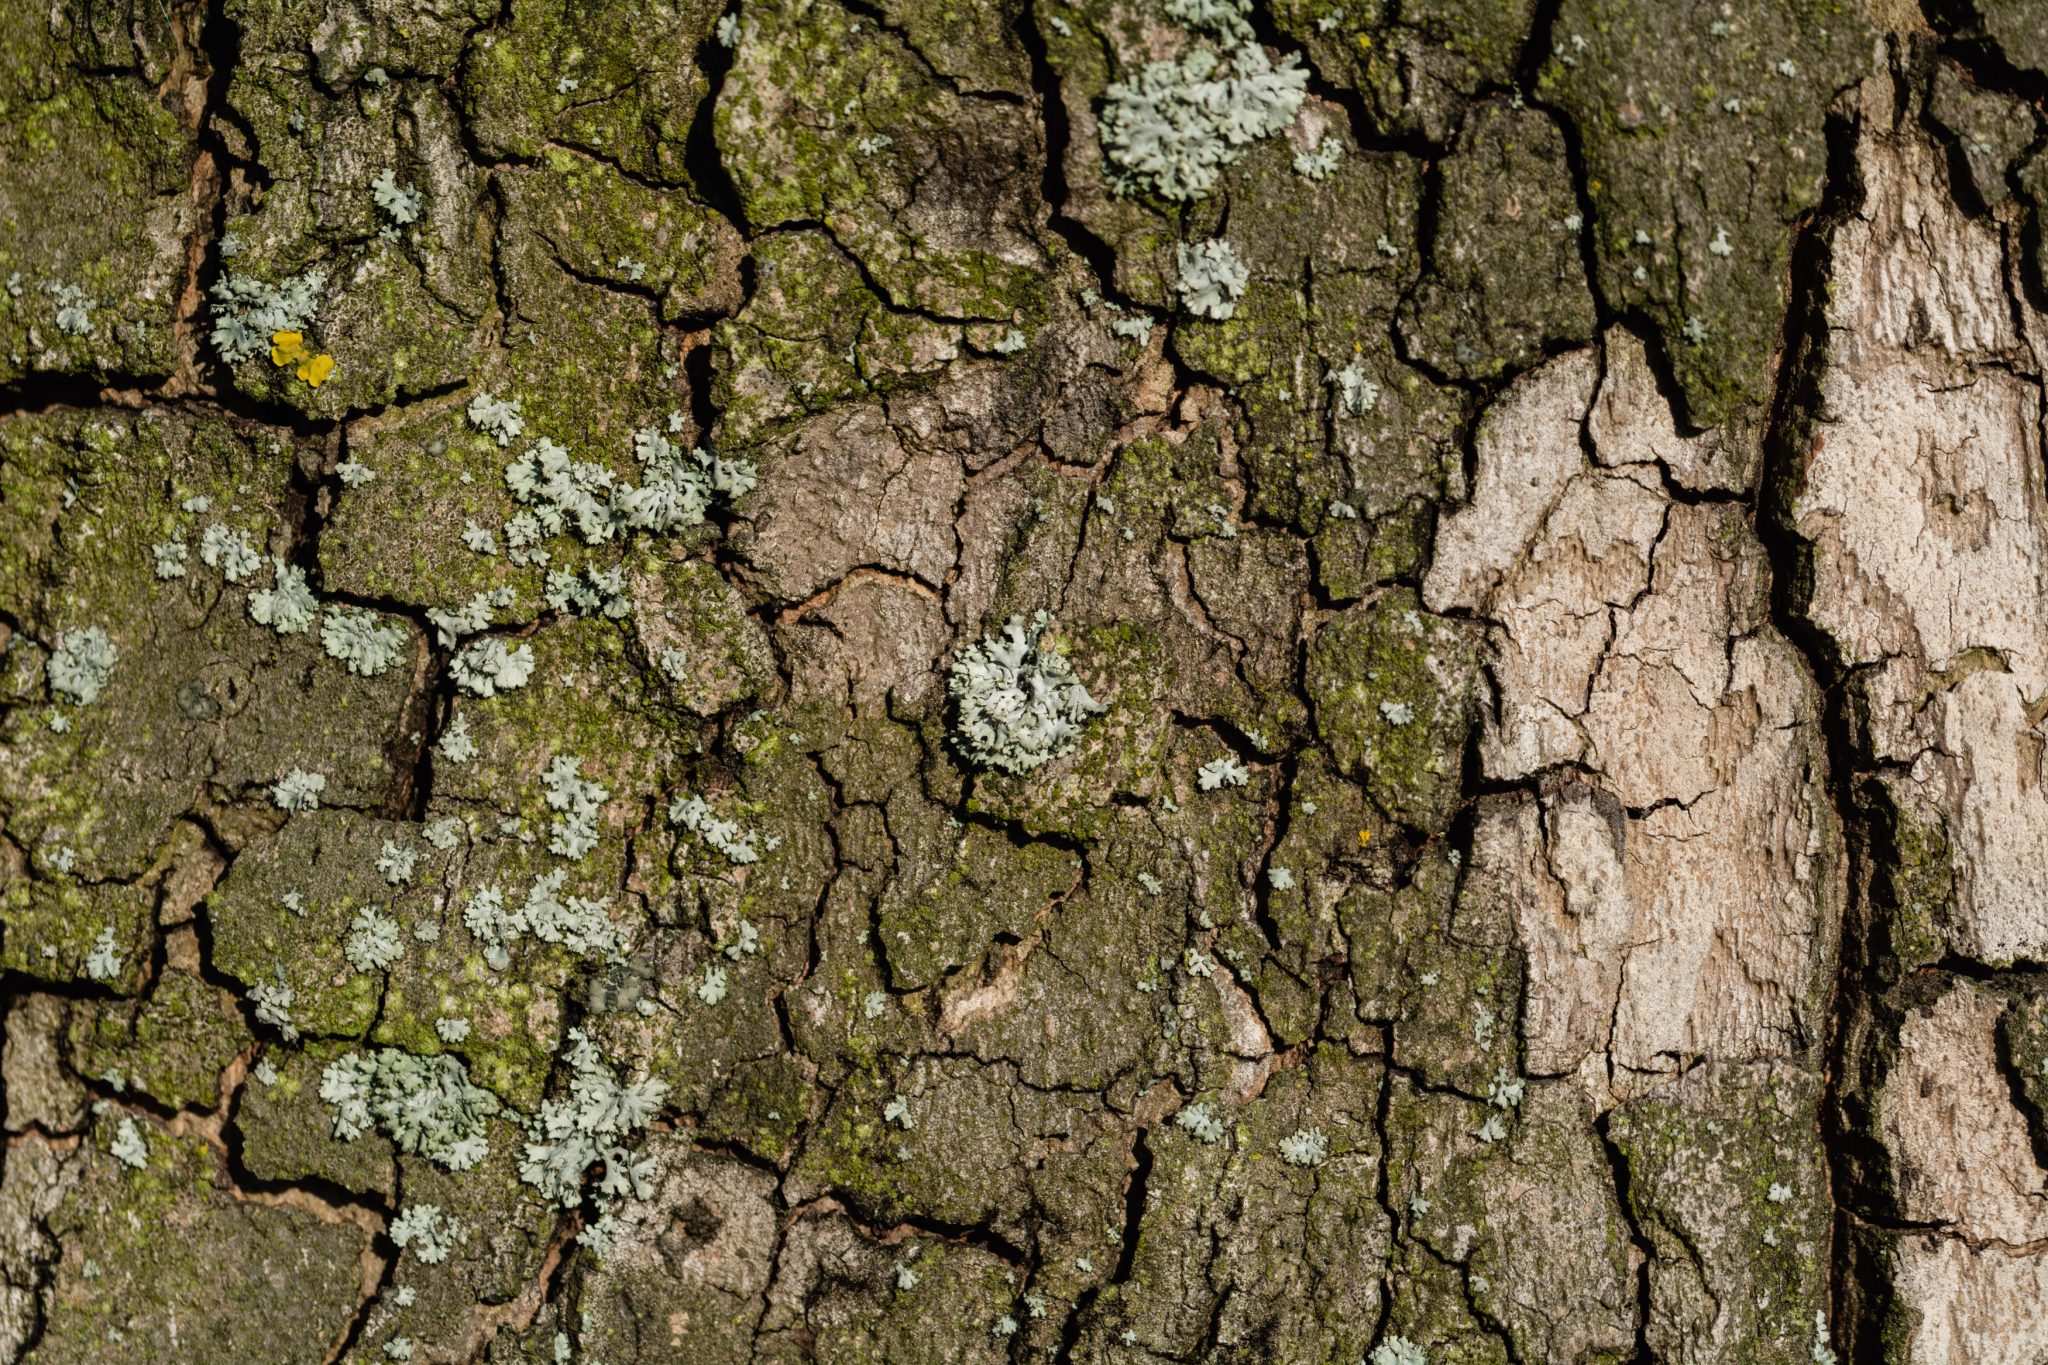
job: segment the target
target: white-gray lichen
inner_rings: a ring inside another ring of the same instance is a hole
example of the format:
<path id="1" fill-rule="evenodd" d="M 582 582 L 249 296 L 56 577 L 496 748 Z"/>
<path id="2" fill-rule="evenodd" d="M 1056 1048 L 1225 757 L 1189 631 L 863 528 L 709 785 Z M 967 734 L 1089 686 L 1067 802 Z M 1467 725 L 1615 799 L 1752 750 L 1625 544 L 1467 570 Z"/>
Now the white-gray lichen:
<path id="1" fill-rule="evenodd" d="M 1248 268 L 1227 241 L 1217 238 L 1190 245 L 1183 243 L 1176 245 L 1177 289 L 1184 307 L 1194 316 L 1215 320 L 1230 319 L 1248 283 Z"/>
<path id="2" fill-rule="evenodd" d="M 588 545 L 602 544 L 625 532 L 640 531 L 659 535 L 702 524 L 714 498 L 738 499 L 753 488 L 759 479 L 754 466 L 745 460 L 725 460 L 697 447 L 685 452 L 652 426 L 634 432 L 634 453 L 642 468 L 642 481 L 638 485 L 619 482 L 611 470 L 601 464 L 573 460 L 566 449 L 543 436 L 505 466 L 505 484 L 543 535 L 571 534 Z"/>
<path id="3" fill-rule="evenodd" d="M 1174 1123 L 1204 1145 L 1212 1145 L 1221 1140 L 1225 1132 L 1225 1126 L 1206 1102 L 1196 1101 L 1183 1106 L 1174 1116 Z"/>
<path id="4" fill-rule="evenodd" d="M 273 587 L 252 592 L 249 597 L 247 609 L 252 620 L 285 635 L 306 633 L 318 615 L 318 604 L 303 569 L 279 559 L 274 559 L 275 582 Z"/>
<path id="5" fill-rule="evenodd" d="M 1027 624 L 1023 616 L 1012 617 L 998 632 L 961 651 L 952 667 L 948 688 L 958 710 L 953 733 L 954 742 L 969 762 L 1015 774 L 1025 774 L 1071 750 L 1087 719 L 1108 709 L 1093 699 L 1070 664 L 1046 639 L 1051 617 L 1041 611 Z"/>
<path id="6" fill-rule="evenodd" d="M 403 847 L 390 839 L 384 840 L 375 866 L 388 884 L 396 886 L 409 883 L 413 877 L 418 855 L 417 850 Z"/>
<path id="7" fill-rule="evenodd" d="M 269 981 L 260 981 L 251 988 L 249 994 L 258 1021 L 276 1029 L 286 1041 L 296 1040 L 299 1032 L 290 1014 L 296 999 L 296 991 L 284 980 L 281 970 Z"/>
<path id="8" fill-rule="evenodd" d="M 760 855 L 755 834 L 746 830 L 736 822 L 719 817 L 702 795 L 692 795 L 673 799 L 667 813 L 671 825 L 687 829 L 701 838 L 730 862 L 739 865 L 758 863 Z"/>
<path id="9" fill-rule="evenodd" d="M 360 908 L 344 941 L 344 957 L 357 971 L 367 973 L 379 971 L 396 961 L 402 953 L 400 927 L 395 921 L 383 915 L 373 905 Z"/>
<path id="10" fill-rule="evenodd" d="M 487 698 L 522 687 L 530 680 L 536 665 L 533 649 L 524 643 L 511 647 L 502 639 L 490 637 L 467 645 L 453 657 L 450 668 L 452 678 L 461 690 L 472 697 Z"/>
<path id="11" fill-rule="evenodd" d="M 148 1164 L 148 1150 L 146 1142 L 132 1118 L 123 1117 L 120 1121 L 114 1138 L 109 1149 L 109 1154 L 122 1164 L 133 1169 L 144 1169 Z"/>
<path id="12" fill-rule="evenodd" d="M 581 758 L 560 754 L 541 775 L 547 805 L 558 813 L 551 827 L 550 850 L 560 856 L 581 860 L 598 841 L 598 819 L 603 803 L 611 796 L 608 789 L 581 776 Z"/>
<path id="13" fill-rule="evenodd" d="M 495 611 L 510 606 L 514 600 L 513 590 L 507 586 L 493 590 L 475 593 L 464 606 L 454 609 L 432 608 L 427 611 L 429 622 L 436 627 L 438 642 L 442 647 L 453 647 L 464 637 L 482 632 L 491 625 Z"/>
<path id="14" fill-rule="evenodd" d="M 90 311 L 97 306 L 97 301 L 86 294 L 81 286 L 66 283 L 46 285 L 46 289 L 53 295 L 58 306 L 55 316 L 55 323 L 59 331 L 69 336 L 78 337 L 90 336 L 94 330 Z"/>
<path id="15" fill-rule="evenodd" d="M 1336 395 L 1343 412 L 1352 417 L 1362 416 L 1376 407 L 1381 388 L 1368 376 L 1361 357 L 1354 356 L 1347 365 L 1330 373 L 1327 382 Z"/>
<path id="16" fill-rule="evenodd" d="M 166 581 L 186 577 L 189 548 L 182 539 L 174 537 L 154 544 L 150 547 L 153 571 L 156 578 Z"/>
<path id="17" fill-rule="evenodd" d="M 608 619 L 620 620 L 631 614 L 633 603 L 626 589 L 624 565 L 614 565 L 608 569 L 600 571 L 587 566 L 580 570 L 554 569 L 549 571 L 544 584 L 543 597 L 550 607 L 570 615 L 589 616 L 601 615 Z"/>
<path id="18" fill-rule="evenodd" d="M 1238 161 L 1252 143 L 1286 129 L 1299 112 L 1306 92 L 1307 73 L 1293 53 L 1274 63 L 1259 44 L 1246 38 L 1221 45 L 1198 39 L 1176 58 L 1150 62 L 1107 88 L 1100 127 L 1112 188 L 1123 193 L 1150 192 L 1170 200 L 1191 201 L 1213 192 L 1223 168 Z"/>
<path id="19" fill-rule="evenodd" d="M 605 1171 L 592 1192 L 601 1207 L 627 1195 L 642 1199 L 650 1195 L 655 1163 L 637 1158 L 623 1144 L 656 1116 L 667 1091 L 666 1083 L 653 1077 L 629 1084 L 622 1082 L 582 1031 L 571 1030 L 565 1060 L 573 1073 L 567 1096 L 542 1102 L 539 1113 L 526 1125 L 528 1138 L 520 1164 L 520 1177 L 550 1202 L 567 1209 L 583 1201 L 586 1176 L 601 1161 Z"/>
<path id="20" fill-rule="evenodd" d="M 373 199 L 377 207 L 385 212 L 398 227 L 408 226 L 418 219 L 423 199 L 419 192 L 411 187 L 399 185 L 394 168 L 384 167 L 371 183 Z"/>
<path id="21" fill-rule="evenodd" d="M 422 1263 L 432 1265 L 445 1261 L 462 1238 L 464 1230 L 433 1203 L 408 1204 L 391 1222 L 389 1232 L 392 1242 L 402 1250 L 410 1248 Z"/>
<path id="22" fill-rule="evenodd" d="M 1278 1142 L 1278 1151 L 1283 1161 L 1293 1165 L 1308 1167 L 1320 1166 L 1329 1156 L 1329 1141 L 1327 1135 L 1319 1128 L 1310 1127 L 1298 1129 Z"/>
<path id="23" fill-rule="evenodd" d="M 324 271 L 316 268 L 274 284 L 237 272 L 227 271 L 211 290 L 213 324 L 211 339 L 222 360 L 234 365 L 268 351 L 274 334 L 280 331 L 304 332 L 310 326 L 327 279 Z"/>
<path id="24" fill-rule="evenodd" d="M 271 787 L 272 800 L 278 808 L 291 813 L 305 813 L 318 809 L 320 797 L 327 785 L 327 776 L 295 767 Z"/>
<path id="25" fill-rule="evenodd" d="M 103 926 L 93 944 L 84 964 L 86 975 L 93 980 L 102 982 L 111 981 L 121 973 L 123 959 L 115 944 L 114 932 L 112 926 Z"/>
<path id="26" fill-rule="evenodd" d="M 1297 154 L 1292 164 L 1295 173 L 1315 182 L 1321 182 L 1333 172 L 1341 159 L 1342 143 L 1325 135 L 1312 149 Z"/>
<path id="27" fill-rule="evenodd" d="M 1427 1357 L 1422 1348 L 1403 1336 L 1395 1335 L 1385 1339 L 1374 1349 L 1369 1358 L 1369 1365 L 1428 1365 Z"/>
<path id="28" fill-rule="evenodd" d="M 1225 786 L 1242 787 L 1249 783 L 1250 770 L 1232 754 L 1225 754 L 1204 764 L 1197 772 L 1197 786 L 1204 791 L 1215 790 Z"/>
<path id="29" fill-rule="evenodd" d="M 519 400 L 503 400 L 488 392 L 480 392 L 470 400 L 465 410 L 466 417 L 475 428 L 494 439 L 499 446 L 506 446 L 524 432 L 525 426 Z"/>
<path id="30" fill-rule="evenodd" d="M 396 662 L 407 635 L 402 627 L 385 624 L 377 613 L 368 609 L 356 609 L 337 604 L 328 606 L 321 623 L 321 642 L 327 653 L 345 664 L 351 673 L 363 676 L 374 676 L 382 673 Z"/>
<path id="31" fill-rule="evenodd" d="M 609 899 L 561 894 L 568 872 L 559 868 L 535 880 L 521 904 L 510 908 L 502 891 L 491 885 L 472 893 L 463 909 L 463 922 L 470 934 L 485 946 L 486 961 L 497 971 L 510 965 L 508 945 L 526 934 L 546 943 L 560 944 L 577 955 L 617 962 L 621 957 L 624 944 L 609 916 Z"/>
<path id="32" fill-rule="evenodd" d="M 110 679 L 118 659 L 118 650 L 105 630 L 96 624 L 60 632 L 45 665 L 45 675 L 51 691 L 59 697 L 81 706 L 95 702 Z"/>
<path id="33" fill-rule="evenodd" d="M 419 1155 L 450 1169 L 470 1170 L 487 1155 L 486 1120 L 502 1112 L 498 1100 L 488 1091 L 471 1084 L 462 1062 L 450 1056 L 420 1057 L 397 1049 L 381 1048 L 365 1053 L 347 1053 L 324 1069 L 320 1097 L 335 1108 L 333 1136 L 351 1142 L 374 1127 L 384 1132 L 402 1152 Z"/>
<path id="34" fill-rule="evenodd" d="M 478 751 L 470 732 L 466 716 L 458 713 L 450 722 L 435 747 L 438 754 L 451 763 L 464 764 L 475 758 Z"/>
<path id="35" fill-rule="evenodd" d="M 220 569 L 229 583 L 241 583 L 260 569 L 261 558 L 246 532 L 222 523 L 209 525 L 201 538 L 200 557 L 207 566 Z"/>

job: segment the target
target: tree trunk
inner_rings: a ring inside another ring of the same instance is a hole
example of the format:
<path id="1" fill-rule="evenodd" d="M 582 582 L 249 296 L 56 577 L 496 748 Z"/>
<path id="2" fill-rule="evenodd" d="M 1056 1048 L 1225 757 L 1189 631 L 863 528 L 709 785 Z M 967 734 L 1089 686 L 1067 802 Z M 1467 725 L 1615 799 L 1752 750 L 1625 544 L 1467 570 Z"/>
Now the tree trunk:
<path id="1" fill-rule="evenodd" d="M 0 1001 L 0 1361 L 648 1361 L 2012 1364 L 2048 1361 L 2048 284 L 2048 9 L 2025 0 L 1156 0 L 667 0 L 649 7 L 344 0 L 333 6 L 0 0 Z"/>

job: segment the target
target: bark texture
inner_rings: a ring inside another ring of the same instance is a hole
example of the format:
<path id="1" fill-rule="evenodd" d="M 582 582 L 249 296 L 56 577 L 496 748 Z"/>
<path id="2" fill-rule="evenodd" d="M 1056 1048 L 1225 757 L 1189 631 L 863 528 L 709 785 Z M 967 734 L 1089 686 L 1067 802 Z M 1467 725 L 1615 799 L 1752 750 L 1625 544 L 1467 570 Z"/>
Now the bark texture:
<path id="1" fill-rule="evenodd" d="M 0 1 L 0 1362 L 1271 1362 L 1280 1365 L 2039 1365 L 2048 1342 L 2048 8 L 2008 0 L 664 0 L 641 8 L 533 0 Z M 1006 772 L 963 734 L 960 681 L 1009 624 L 1069 662 L 1099 707 L 1050 761 Z M 1134 167 L 1133 94 L 1277 64 L 1283 128 L 1218 80 L 1168 112 L 1206 160 L 1192 188 Z M 702 508 L 651 534 L 620 510 L 667 478 L 694 479 Z M 519 470 L 553 450 L 570 462 L 552 493 Z"/>

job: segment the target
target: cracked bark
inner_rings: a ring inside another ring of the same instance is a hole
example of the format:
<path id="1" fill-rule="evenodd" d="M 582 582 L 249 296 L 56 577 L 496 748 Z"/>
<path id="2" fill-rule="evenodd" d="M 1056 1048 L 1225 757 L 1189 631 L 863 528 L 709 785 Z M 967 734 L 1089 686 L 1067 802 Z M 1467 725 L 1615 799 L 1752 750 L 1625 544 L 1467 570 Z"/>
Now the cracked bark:
<path id="1" fill-rule="evenodd" d="M 1129 1360 L 1451 1362 L 2034 1361 L 2048 1351 L 2048 789 L 2048 312 L 2041 267 L 2048 40 L 2024 5 L 1428 1 L 1383 18 L 1276 0 L 1245 7 L 1256 40 L 1309 65 L 1304 112 L 1181 208 L 1114 191 L 1099 126 L 1108 84 L 1196 40 L 1155 4 L 686 3 L 655 15 L 356 0 L 325 16 L 225 3 L 14 8 L 0 81 L 1 272 L 0 557 L 0 1360 L 186 1359 L 518 1361 Z M 546 1209 L 517 1178 L 522 1130 L 501 1116 L 474 1172 L 331 1134 L 321 1071 L 351 1048 L 453 1054 L 516 1115 L 563 1091 L 569 1029 L 668 1092 L 642 1143 L 648 1197 Z M 520 397 L 529 428 L 628 478 L 631 432 L 650 424 L 759 466 L 760 487 L 672 540 L 557 549 L 559 564 L 622 567 L 633 611 L 620 622 L 541 608 L 542 570 L 462 548 L 462 523 L 505 521 L 504 452 L 461 417 L 478 391 Z M 1105 710 L 1070 755 L 1022 778 L 970 769 L 949 736 L 948 663 L 1005 618 L 1041 611 Z M 160 582 L 146 547 L 220 522 L 408 633 L 406 666 L 368 679 L 246 619 L 248 590 L 200 563 Z M 312 330 L 338 367 L 320 390 L 214 352 L 207 292 L 226 270 L 272 279 L 321 263 L 331 276 Z M 608 965 L 533 943 L 489 968 L 460 904 L 562 866 L 606 904 L 630 957 Z M 488 700 L 460 692 L 425 615 L 502 586 L 516 598 L 488 630 L 535 649 L 535 684 Z M 538 773 L 567 753 L 608 793 L 588 860 L 550 860 Z M 1203 322 L 1178 310 L 1173 245 L 1216 235 L 1247 262 L 1237 317 Z M 59 706 L 43 673 L 61 632 L 91 622 L 122 651 L 100 702 Z M 736 867 L 661 818 L 671 798 L 701 793 L 763 840 L 762 862 Z M 388 971 L 353 971 L 341 943 L 365 903 L 414 930 Z M 445 1263 L 395 1245 L 391 1220 L 430 1203 L 466 1231 Z M 424 192 L 416 225 L 381 218 L 367 183 L 386 164 Z M 330 776 L 321 810 L 285 817 L 267 791 L 293 766 Z M 375 870 L 387 840 L 421 855 L 409 884 Z M 1204 790 L 1196 773 L 1228 756 L 1248 782 Z M 1321 180 L 1291 166 L 1325 141 L 1341 154 Z M 459 717 L 479 752 L 456 763 L 439 746 Z M 289 1030 L 256 992 L 290 990 Z"/>

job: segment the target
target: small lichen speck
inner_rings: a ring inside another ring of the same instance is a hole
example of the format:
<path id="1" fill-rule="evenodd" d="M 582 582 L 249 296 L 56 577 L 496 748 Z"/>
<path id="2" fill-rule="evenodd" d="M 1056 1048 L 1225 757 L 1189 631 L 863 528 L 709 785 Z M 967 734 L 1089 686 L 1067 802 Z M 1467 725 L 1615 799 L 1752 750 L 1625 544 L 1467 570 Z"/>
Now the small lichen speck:
<path id="1" fill-rule="evenodd" d="M 1224 1124 L 1213 1112 L 1206 1102 L 1196 1101 L 1183 1106 L 1174 1116 L 1174 1123 L 1204 1145 L 1212 1145 L 1221 1140 L 1225 1132 Z"/>
<path id="2" fill-rule="evenodd" d="M 320 796 L 324 791 L 328 782 L 325 775 L 294 768 L 271 788 L 272 800 L 278 808 L 291 813 L 305 813 L 318 809 Z"/>
<path id="3" fill-rule="evenodd" d="M 1237 760 L 1234 755 L 1226 754 L 1216 758 L 1205 764 L 1197 771 L 1197 784 L 1200 790 L 1213 791 L 1225 786 L 1242 787 L 1248 784 L 1250 776 L 1249 768 Z"/>
<path id="4" fill-rule="evenodd" d="M 118 1125 L 115 1137 L 109 1148 L 109 1153 L 122 1164 L 136 1170 L 144 1169 L 148 1164 L 148 1150 L 146 1142 L 132 1118 L 123 1117 Z"/>
<path id="5" fill-rule="evenodd" d="M 1326 1134 L 1319 1128 L 1299 1128 L 1278 1143 L 1278 1152 L 1283 1160 L 1292 1165 L 1308 1167 L 1320 1166 L 1329 1156 L 1329 1142 Z"/>

